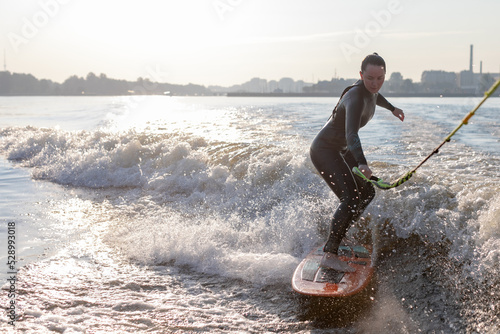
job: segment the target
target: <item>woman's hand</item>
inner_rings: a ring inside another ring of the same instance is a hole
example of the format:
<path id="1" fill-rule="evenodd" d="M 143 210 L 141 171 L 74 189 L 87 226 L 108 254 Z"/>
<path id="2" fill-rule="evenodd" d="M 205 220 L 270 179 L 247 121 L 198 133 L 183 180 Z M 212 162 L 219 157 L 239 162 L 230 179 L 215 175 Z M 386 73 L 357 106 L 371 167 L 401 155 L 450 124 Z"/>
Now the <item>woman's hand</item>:
<path id="1" fill-rule="evenodd" d="M 371 175 L 372 177 L 372 172 L 368 166 L 369 165 L 359 165 L 358 167 L 359 169 L 363 174 L 366 178 L 370 179 Z"/>
<path id="2" fill-rule="evenodd" d="M 399 108 L 395 108 L 394 112 L 393 110 L 392 112 L 395 117 L 397 117 L 403 122 L 405 117 L 404 112 Z"/>

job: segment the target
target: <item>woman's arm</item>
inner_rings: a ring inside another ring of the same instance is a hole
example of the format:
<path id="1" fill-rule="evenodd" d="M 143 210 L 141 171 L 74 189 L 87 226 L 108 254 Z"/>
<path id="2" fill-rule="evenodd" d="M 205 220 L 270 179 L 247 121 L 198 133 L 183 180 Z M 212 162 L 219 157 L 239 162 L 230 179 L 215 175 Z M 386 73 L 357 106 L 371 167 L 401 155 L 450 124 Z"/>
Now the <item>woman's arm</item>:
<path id="1" fill-rule="evenodd" d="M 385 108 L 391 111 L 392 111 L 393 115 L 403 121 L 405 116 L 402 110 L 402 109 L 394 107 L 391 103 L 388 102 L 384 96 L 379 93 L 377 97 L 377 101 L 376 104 L 381 107 Z"/>
<path id="2" fill-rule="evenodd" d="M 362 112 L 365 106 L 363 98 L 352 93 L 349 97 L 344 100 L 345 112 L 345 131 L 347 146 L 347 148 L 352 154 L 358 164 L 358 166 L 363 165 L 367 165 L 367 163 L 362 147 L 359 135 L 358 133 L 360 128 Z"/>

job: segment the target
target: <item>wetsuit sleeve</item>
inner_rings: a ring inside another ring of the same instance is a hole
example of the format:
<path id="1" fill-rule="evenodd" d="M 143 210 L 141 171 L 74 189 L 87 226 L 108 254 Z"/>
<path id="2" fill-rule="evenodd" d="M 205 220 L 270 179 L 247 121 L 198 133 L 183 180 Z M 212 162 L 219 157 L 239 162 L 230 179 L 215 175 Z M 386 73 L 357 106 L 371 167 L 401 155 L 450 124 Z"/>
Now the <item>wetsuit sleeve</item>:
<path id="1" fill-rule="evenodd" d="M 363 99 L 361 98 L 352 97 L 344 102 L 346 114 L 345 123 L 347 147 L 354 157 L 358 165 L 367 164 L 367 162 L 363 152 L 360 139 L 358 134 L 361 124 L 361 118 L 364 105 Z"/>
<path id="2" fill-rule="evenodd" d="M 376 104 L 381 107 L 382 107 L 391 111 L 394 111 L 395 109 L 395 107 L 390 103 L 386 100 L 386 98 L 379 93 L 377 97 L 377 99 Z"/>

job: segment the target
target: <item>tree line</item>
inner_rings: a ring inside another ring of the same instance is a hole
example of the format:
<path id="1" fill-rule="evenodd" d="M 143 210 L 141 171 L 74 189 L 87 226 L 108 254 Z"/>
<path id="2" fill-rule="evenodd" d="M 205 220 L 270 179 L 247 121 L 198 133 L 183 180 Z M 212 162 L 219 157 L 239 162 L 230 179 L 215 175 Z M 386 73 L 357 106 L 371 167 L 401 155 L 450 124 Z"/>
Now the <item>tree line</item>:
<path id="1" fill-rule="evenodd" d="M 135 81 L 118 80 L 109 78 L 103 73 L 98 76 L 91 72 L 85 78 L 74 75 L 65 80 L 62 84 L 45 79 L 40 80 L 30 74 L 10 73 L 12 72 L 4 71 L 0 73 L 0 96 L 33 96 L 65 95 L 69 96 L 82 95 L 173 95 L 213 95 L 205 86 L 191 84 L 185 85 L 181 85 L 153 82 L 146 78 L 139 78 Z"/>

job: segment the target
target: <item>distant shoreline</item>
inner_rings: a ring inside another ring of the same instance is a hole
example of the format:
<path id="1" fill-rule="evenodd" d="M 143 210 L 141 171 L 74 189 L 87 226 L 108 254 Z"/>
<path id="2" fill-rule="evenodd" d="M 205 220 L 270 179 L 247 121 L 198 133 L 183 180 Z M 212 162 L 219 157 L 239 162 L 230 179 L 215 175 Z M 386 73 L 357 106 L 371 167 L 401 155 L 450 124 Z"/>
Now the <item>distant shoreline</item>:
<path id="1" fill-rule="evenodd" d="M 285 98 L 296 97 L 314 97 L 337 98 L 341 95 L 333 93 L 263 93 L 241 92 L 236 93 L 231 93 L 198 94 L 170 94 L 172 95 L 157 94 L 81 94 L 39 95 L 35 94 L 32 95 L 22 94 L 4 95 L 0 94 L 0 97 L 95 97 L 128 96 L 132 97 L 147 96 L 183 97 L 214 97 L 218 96 L 225 97 L 281 97 Z M 481 97 L 484 95 L 479 95 L 463 93 L 449 93 L 445 94 L 431 93 L 417 93 L 413 94 L 403 93 L 383 93 L 381 94 L 387 97 L 419 98 L 422 97 L 439 97 L 443 98 L 462 97 Z M 498 97 L 500 96 L 491 96 L 491 98 Z"/>
<path id="2" fill-rule="evenodd" d="M 340 96 L 335 94 L 329 93 L 260 93 L 240 92 L 234 93 L 227 93 L 226 97 L 338 97 Z M 413 94 L 405 93 L 381 93 L 386 97 L 446 97 L 477 97 L 483 95 L 479 95 L 464 93 L 449 93 L 445 94 L 433 93 L 417 93 Z"/>

